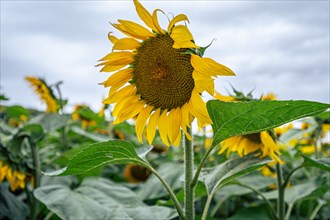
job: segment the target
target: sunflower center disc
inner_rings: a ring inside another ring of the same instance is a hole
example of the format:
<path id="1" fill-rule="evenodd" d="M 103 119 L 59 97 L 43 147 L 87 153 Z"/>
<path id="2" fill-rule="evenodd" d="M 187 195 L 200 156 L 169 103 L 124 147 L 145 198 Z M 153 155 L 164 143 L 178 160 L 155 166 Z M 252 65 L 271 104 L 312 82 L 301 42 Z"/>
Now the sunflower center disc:
<path id="1" fill-rule="evenodd" d="M 256 134 L 251 134 L 243 135 L 244 137 L 257 144 L 261 143 L 261 140 L 260 133 L 254 133 Z"/>
<path id="2" fill-rule="evenodd" d="M 158 35 L 158 36 L 151 38 L 146 41 L 137 49 L 137 53 L 135 57 L 134 65 L 133 78 L 138 92 L 145 101 L 150 105 L 163 109 L 168 109 L 168 110 L 179 107 L 186 103 L 190 99 L 192 91 L 194 87 L 194 81 L 192 77 L 193 68 L 190 61 L 190 55 L 183 54 L 186 49 L 174 49 L 173 46 L 174 42 L 170 36 L 166 35 Z"/>

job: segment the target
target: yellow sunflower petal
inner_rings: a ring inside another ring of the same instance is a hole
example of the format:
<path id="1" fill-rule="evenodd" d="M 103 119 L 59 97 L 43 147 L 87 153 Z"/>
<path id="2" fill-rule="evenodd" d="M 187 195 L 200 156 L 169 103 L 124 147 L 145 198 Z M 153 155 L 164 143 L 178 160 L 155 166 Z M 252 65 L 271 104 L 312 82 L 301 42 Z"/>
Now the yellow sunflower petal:
<path id="1" fill-rule="evenodd" d="M 131 21 L 123 20 L 119 19 L 120 24 L 125 28 L 126 32 L 133 36 L 134 37 L 143 40 L 145 40 L 149 38 L 154 36 L 154 34 L 149 31 L 149 30 L 142 26 L 136 23 Z"/>
<path id="2" fill-rule="evenodd" d="M 177 146 L 176 147 L 180 145 L 181 139 L 181 132 L 179 132 L 177 137 L 173 144 L 173 146 Z"/>
<path id="3" fill-rule="evenodd" d="M 122 83 L 126 83 L 133 77 L 132 75 L 133 69 L 131 68 L 126 68 L 128 69 L 121 70 L 111 75 L 107 80 L 102 83 L 104 86 L 105 87 L 114 86 Z"/>
<path id="4" fill-rule="evenodd" d="M 189 24 L 189 20 L 187 16 L 183 14 L 178 14 L 180 15 L 175 16 L 170 22 L 168 26 L 168 33 L 170 33 L 172 28 L 177 22 L 184 21 L 184 20 L 188 21 Z"/>
<path id="5" fill-rule="evenodd" d="M 180 133 L 181 117 L 181 112 L 180 108 L 175 108 L 177 109 L 172 109 L 169 113 L 167 117 L 167 129 L 168 137 L 170 141 L 170 143 L 173 143 L 177 138 L 179 131 Z"/>
<path id="6" fill-rule="evenodd" d="M 158 108 L 150 117 L 148 122 L 147 129 L 147 135 L 148 143 L 151 144 L 152 144 L 152 142 L 154 138 L 156 131 L 157 124 L 159 116 L 160 116 L 160 108 Z"/>
<path id="7" fill-rule="evenodd" d="M 264 146 L 263 145 L 262 143 L 256 143 L 252 141 L 250 141 L 246 144 L 245 149 L 245 151 L 244 155 L 246 155 L 256 151 L 259 149 L 260 149 Z"/>
<path id="8" fill-rule="evenodd" d="M 199 46 L 198 46 L 192 42 L 193 38 L 193 37 L 189 30 L 186 26 L 182 25 L 179 25 L 174 27 L 170 36 L 174 41 L 173 49 L 174 48 L 178 49 L 183 48 L 199 48 Z"/>
<path id="9" fill-rule="evenodd" d="M 181 112 L 180 108 L 175 108 L 177 109 L 171 110 L 172 116 L 172 126 L 173 124 L 172 131 L 172 138 L 173 142 L 175 142 L 180 132 L 181 118 L 182 118 L 181 116 Z"/>
<path id="10" fill-rule="evenodd" d="M 113 116 L 117 116 L 120 113 L 121 109 L 125 108 L 127 104 L 128 105 L 131 105 L 129 104 L 135 103 L 139 101 L 140 96 L 139 94 L 137 95 L 129 96 L 125 98 L 124 98 L 116 103 L 116 105 L 115 105 L 113 110 L 112 113 Z"/>
<path id="11" fill-rule="evenodd" d="M 112 35 L 111 36 L 112 32 L 109 32 L 108 34 L 108 38 L 111 43 L 114 44 L 118 41 L 118 38 Z"/>
<path id="12" fill-rule="evenodd" d="M 107 65 L 108 61 L 107 62 L 103 62 L 95 66 L 99 66 L 104 65 L 104 67 L 99 71 L 102 72 L 111 72 L 121 69 L 126 66 L 127 66 L 126 64 L 122 65 Z"/>
<path id="13" fill-rule="evenodd" d="M 153 19 L 151 15 L 142 5 L 139 1 L 135 0 L 134 1 L 134 2 L 136 9 L 138 15 L 143 22 L 150 28 L 155 31 L 157 31 L 155 26 L 154 25 Z"/>
<path id="14" fill-rule="evenodd" d="M 113 94 L 112 94 L 102 102 L 105 104 L 111 104 L 120 100 L 124 97 L 130 96 L 134 94 L 135 92 L 135 86 L 131 85 L 127 85 L 118 91 Z"/>
<path id="15" fill-rule="evenodd" d="M 140 42 L 132 38 L 121 38 L 123 39 L 119 39 L 114 45 L 112 49 L 113 50 L 134 50 L 140 46 L 141 46 Z"/>
<path id="16" fill-rule="evenodd" d="M 163 12 L 161 13 L 165 14 L 162 10 L 158 9 L 157 9 L 155 10 L 154 11 L 152 16 L 153 18 L 153 22 L 156 29 L 155 31 L 161 34 L 165 34 L 165 32 L 160 26 L 158 21 L 157 12 L 158 11 Z"/>
<path id="17" fill-rule="evenodd" d="M 159 118 L 158 125 L 159 132 L 162 140 L 165 145 L 168 146 L 170 145 L 168 140 L 167 127 L 166 127 L 168 122 L 167 119 L 167 110 L 165 109 Z"/>
<path id="18" fill-rule="evenodd" d="M 116 119 L 113 123 L 113 124 L 117 124 L 134 117 L 141 112 L 141 111 L 144 107 L 146 102 L 140 101 L 136 103 L 134 103 L 121 110 L 116 118 Z"/>
<path id="19" fill-rule="evenodd" d="M 201 127 L 205 125 L 206 124 L 211 124 L 212 122 L 209 117 L 206 107 L 206 105 L 203 101 L 198 92 L 194 89 L 192 92 L 191 98 L 189 102 L 189 106 L 190 110 L 194 116 L 198 119 L 199 125 Z"/>
<path id="20" fill-rule="evenodd" d="M 101 59 L 100 61 L 107 61 L 106 65 L 111 65 L 115 66 L 122 65 L 127 65 L 133 62 L 134 61 L 133 56 L 134 58 L 134 53 L 130 52 L 114 52 L 110 53 Z"/>
<path id="21" fill-rule="evenodd" d="M 126 35 L 134 38 L 134 36 L 127 32 L 126 28 L 121 24 L 110 23 L 112 26 L 121 32 Z"/>
<path id="22" fill-rule="evenodd" d="M 221 94 L 216 91 L 215 92 L 215 97 L 214 95 L 215 99 L 216 99 L 218 100 L 227 102 L 236 101 L 236 99 L 234 97 L 230 96 L 225 96 Z"/>
<path id="23" fill-rule="evenodd" d="M 142 142 L 142 135 L 146 122 L 150 115 L 150 113 L 153 109 L 153 106 L 146 106 L 139 114 L 136 121 L 136 125 L 135 130 L 136 128 L 136 133 L 139 142 Z"/>
<path id="24" fill-rule="evenodd" d="M 191 63 L 195 70 L 196 70 L 202 73 L 203 74 L 213 76 L 221 75 L 226 76 L 234 76 L 235 74 L 232 70 L 227 67 L 223 65 L 218 63 L 210 58 L 203 58 L 197 55 L 192 54 L 191 57 Z"/>
<path id="25" fill-rule="evenodd" d="M 272 138 L 268 133 L 267 131 L 264 131 L 260 133 L 261 143 L 262 141 L 263 145 L 277 153 L 281 153 L 279 151 L 279 146 L 277 145 L 276 144 Z"/>
<path id="26" fill-rule="evenodd" d="M 196 70 L 193 71 L 193 76 L 195 84 L 195 87 L 197 91 L 201 93 L 204 91 L 207 91 L 212 97 L 214 94 L 214 79 L 213 79 L 210 77 L 205 76 L 198 71 Z"/>

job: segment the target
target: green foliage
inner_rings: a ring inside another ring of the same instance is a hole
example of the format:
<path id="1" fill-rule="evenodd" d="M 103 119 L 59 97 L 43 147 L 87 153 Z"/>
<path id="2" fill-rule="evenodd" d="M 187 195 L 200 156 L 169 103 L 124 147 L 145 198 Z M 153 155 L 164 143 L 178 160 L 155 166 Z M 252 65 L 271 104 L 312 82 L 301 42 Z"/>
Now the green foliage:
<path id="1" fill-rule="evenodd" d="M 302 165 L 306 167 L 315 167 L 324 170 L 328 172 L 330 172 L 330 158 L 320 158 L 316 160 L 314 160 L 304 155 L 301 156 L 304 158 L 304 161 Z"/>
<path id="2" fill-rule="evenodd" d="M 112 141 L 97 143 L 92 145 L 87 148 L 84 148 L 73 157 L 65 168 L 54 172 L 46 173 L 48 175 L 66 175 L 79 174 L 95 168 L 107 164 L 125 164 L 130 163 L 143 164 L 147 163 L 141 159 L 136 152 L 131 144 L 125 141 L 117 140 Z"/>
<path id="3" fill-rule="evenodd" d="M 28 209 L 26 205 L 9 191 L 5 186 L 4 184 L 2 185 L 1 183 L 0 188 L 0 218 L 3 218 L 3 216 L 7 216 L 10 219 L 25 219 L 28 215 Z"/>
<path id="4" fill-rule="evenodd" d="M 236 178 L 241 177 L 258 169 L 264 165 L 272 161 L 267 158 L 263 159 L 254 157 L 251 155 L 246 157 L 238 158 L 231 159 L 213 168 L 204 170 L 200 176 L 200 180 L 204 182 L 207 188 L 208 194 L 213 194 L 222 187 L 229 183 Z"/>
<path id="5" fill-rule="evenodd" d="M 147 206 L 136 193 L 128 188 L 104 178 L 85 178 L 79 187 L 72 189 L 66 185 L 50 185 L 41 187 L 34 191 L 35 197 L 47 206 L 47 208 L 63 219 L 156 219 L 170 219 L 176 216 L 175 210 L 169 208 L 157 206 Z"/>
<path id="6" fill-rule="evenodd" d="M 212 100 L 207 103 L 208 111 L 213 123 L 212 126 L 214 133 L 213 146 L 230 137 L 239 135 L 256 133 L 274 128 L 294 120 L 309 116 L 315 115 L 328 109 L 330 105 L 321 103 L 305 101 L 261 101 L 239 102 L 227 102 Z"/>

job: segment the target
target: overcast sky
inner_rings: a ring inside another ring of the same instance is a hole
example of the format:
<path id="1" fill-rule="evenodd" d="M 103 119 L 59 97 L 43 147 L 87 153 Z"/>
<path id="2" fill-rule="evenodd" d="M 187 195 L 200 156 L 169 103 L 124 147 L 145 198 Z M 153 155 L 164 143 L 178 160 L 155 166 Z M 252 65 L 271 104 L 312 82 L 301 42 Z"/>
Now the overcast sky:
<path id="1" fill-rule="evenodd" d="M 150 12 L 159 7 L 170 16 L 182 13 L 187 15 L 190 20 L 189 27 L 198 45 L 207 46 L 213 39 L 217 39 L 207 51 L 205 56 L 210 57 L 231 68 L 236 73 L 237 77 L 221 77 L 216 82 L 216 89 L 225 94 L 230 90 L 230 83 L 239 90 L 246 92 L 255 89 L 254 93 L 257 97 L 263 93 L 273 92 L 277 94 L 279 99 L 304 99 L 329 103 L 330 78 L 329 73 L 329 1 L 170 1 L 141 1 Z M 26 107 L 45 109 L 24 80 L 24 76 L 30 75 L 43 77 L 50 85 L 63 80 L 62 90 L 63 96 L 68 99 L 70 105 L 82 103 L 89 104 L 95 110 L 100 109 L 102 97 L 107 96 L 107 90 L 97 84 L 108 78 L 109 73 L 100 73 L 98 68 L 94 67 L 98 60 L 111 51 L 111 45 L 107 38 L 107 33 L 112 30 L 119 36 L 123 36 L 108 23 L 115 22 L 119 19 L 127 19 L 143 24 L 135 12 L 133 1 L 1 1 L 1 91 L 11 100 L 2 104 L 20 104 Z M 167 18 L 158 14 L 162 28 L 167 28 Z"/>

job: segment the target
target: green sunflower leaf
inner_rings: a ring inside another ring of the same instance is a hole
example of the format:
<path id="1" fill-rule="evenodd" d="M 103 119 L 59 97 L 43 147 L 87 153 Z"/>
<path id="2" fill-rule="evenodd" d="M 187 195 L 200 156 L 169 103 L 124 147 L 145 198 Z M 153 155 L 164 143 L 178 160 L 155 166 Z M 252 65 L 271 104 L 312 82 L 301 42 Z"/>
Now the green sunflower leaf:
<path id="1" fill-rule="evenodd" d="M 264 101 L 258 100 L 246 102 L 225 102 L 217 100 L 212 100 L 207 103 L 207 108 L 211 119 L 213 123 L 212 125 L 214 134 L 213 146 L 228 138 L 235 136 L 256 133 L 274 128 L 294 120 L 318 114 L 330 108 L 329 104 L 307 101 Z"/>
<path id="2" fill-rule="evenodd" d="M 267 158 L 259 158 L 252 155 L 247 155 L 249 156 L 230 159 L 223 163 L 213 168 L 208 168 L 203 170 L 200 177 L 200 181 L 205 182 L 209 194 L 217 191 L 224 186 L 229 183 L 233 180 L 237 178 L 242 177 L 260 168 L 266 164 L 272 161 L 271 159 Z"/>
<path id="3" fill-rule="evenodd" d="M 136 152 L 133 146 L 129 142 L 118 140 L 110 140 L 110 141 L 93 144 L 86 148 L 84 148 L 70 159 L 67 166 L 59 170 L 43 174 L 51 176 L 62 175 L 73 175 L 80 174 L 100 166 L 107 164 L 125 164 L 129 163 L 142 164 L 148 163 L 142 159 Z"/>
<path id="4" fill-rule="evenodd" d="M 330 172 L 330 158 L 326 158 L 312 159 L 304 155 L 301 156 L 304 158 L 303 166 L 315 167 L 326 171 L 329 172 Z"/>
<path id="5" fill-rule="evenodd" d="M 39 187 L 33 192 L 35 197 L 41 202 L 50 210 L 62 219 L 105 219 L 109 220 L 124 219 L 153 219 L 157 220 L 164 219 L 171 219 L 177 216 L 174 209 L 166 207 L 156 206 L 149 206 L 143 202 L 141 198 L 133 191 L 127 187 L 104 178 L 98 177 L 93 177 L 91 178 L 85 178 L 79 186 L 73 189 L 68 186 L 60 184 L 53 184 Z"/>

